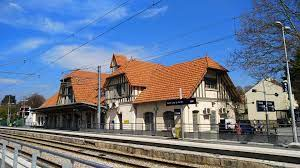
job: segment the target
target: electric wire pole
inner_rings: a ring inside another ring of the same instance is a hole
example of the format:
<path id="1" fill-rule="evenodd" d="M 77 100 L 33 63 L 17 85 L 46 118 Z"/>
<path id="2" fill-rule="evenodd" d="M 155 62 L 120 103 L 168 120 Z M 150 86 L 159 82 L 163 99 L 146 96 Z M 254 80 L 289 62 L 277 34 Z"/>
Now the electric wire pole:
<path id="1" fill-rule="evenodd" d="M 263 91 L 265 104 L 265 108 L 266 122 L 267 135 L 269 139 L 270 132 L 269 129 L 269 117 L 268 104 L 266 96 L 265 82 L 266 80 L 265 78 L 263 81 Z"/>
<path id="2" fill-rule="evenodd" d="M 97 124 L 97 128 L 100 129 L 101 129 L 101 66 L 98 66 L 98 98 L 97 111 L 98 109 L 97 114 L 97 120 L 98 120 Z"/>
<path id="3" fill-rule="evenodd" d="M 10 95 L 8 95 L 8 102 L 7 106 L 8 104 L 7 111 L 7 125 L 9 125 L 10 121 Z"/>
<path id="4" fill-rule="evenodd" d="M 180 116 L 181 120 L 181 137 L 183 141 L 184 139 L 184 125 L 183 120 L 184 122 L 183 118 L 184 114 L 183 113 L 183 107 L 184 106 L 180 105 L 180 109 L 181 115 L 180 113 L 181 118 Z M 182 88 L 179 88 L 179 94 L 181 100 L 183 96 L 182 95 Z"/>

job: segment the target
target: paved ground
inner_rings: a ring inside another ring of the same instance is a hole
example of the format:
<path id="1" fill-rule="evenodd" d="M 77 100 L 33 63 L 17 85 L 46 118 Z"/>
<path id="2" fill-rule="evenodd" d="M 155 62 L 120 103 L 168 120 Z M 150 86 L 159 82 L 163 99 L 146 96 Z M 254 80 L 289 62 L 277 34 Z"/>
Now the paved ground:
<path id="1" fill-rule="evenodd" d="M 292 127 L 281 127 L 277 129 L 278 135 L 288 135 L 292 136 L 293 135 L 292 132 Z M 297 127 L 297 133 L 299 137 L 300 135 L 300 127 Z"/>
<path id="2" fill-rule="evenodd" d="M 300 149 L 291 148 L 287 148 L 287 145 L 276 144 L 264 143 L 249 142 L 241 141 L 243 142 L 226 140 L 206 139 L 199 139 L 185 138 L 184 141 L 186 142 L 203 143 L 207 144 L 226 145 L 231 145 L 243 147 L 255 147 L 271 149 L 278 149 L 291 151 L 290 150 L 300 151 Z M 176 142 L 182 142 L 182 140 L 180 139 L 175 139 L 168 137 L 155 136 L 141 135 L 130 135 L 126 134 L 106 133 L 101 133 L 94 131 L 85 132 L 81 131 L 77 131 L 63 130 L 63 132 L 73 133 L 86 134 L 98 136 L 105 135 L 103 136 L 114 137 L 124 137 L 124 139 L 129 138 L 133 138 L 135 137 L 143 139 L 152 139 L 153 141 L 166 140 L 173 141 L 169 143 Z M 53 131 L 60 131 L 62 130 L 48 129 L 37 129 L 35 130 L 39 130 L 48 131 L 46 130 Z M 281 130 L 284 132 L 287 129 L 285 128 Z"/>

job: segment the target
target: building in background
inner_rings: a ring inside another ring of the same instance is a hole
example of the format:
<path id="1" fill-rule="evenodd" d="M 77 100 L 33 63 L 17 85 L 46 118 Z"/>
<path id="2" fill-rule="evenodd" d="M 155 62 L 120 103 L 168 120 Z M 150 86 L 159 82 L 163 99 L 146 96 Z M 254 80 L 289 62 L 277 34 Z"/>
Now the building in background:
<path id="1" fill-rule="evenodd" d="M 217 127 L 221 119 L 235 119 L 235 105 L 238 101 L 238 95 L 226 69 L 209 57 L 200 58 L 192 61 L 177 64 L 170 66 L 165 66 L 133 59 L 128 60 L 125 56 L 114 56 L 111 63 L 112 73 L 107 79 L 104 85 L 106 92 L 106 101 L 108 108 L 106 118 L 107 129 L 127 129 L 155 131 L 166 131 L 170 130 L 174 127 L 180 127 L 180 114 L 182 110 L 184 128 L 186 132 L 205 131 L 217 131 Z M 195 102 L 191 104 L 177 105 L 170 106 L 165 103 L 169 100 L 180 99 L 179 91 L 181 87 L 182 93 L 182 99 L 189 99 L 194 98 Z"/>
<path id="2" fill-rule="evenodd" d="M 265 122 L 266 120 L 265 102 L 264 93 L 264 86 L 265 88 L 266 98 L 268 106 L 268 114 L 271 125 L 274 122 L 279 124 L 288 122 L 291 117 L 290 110 L 290 105 L 288 95 L 288 93 L 284 91 L 281 84 L 275 80 L 271 79 L 265 79 L 267 80 L 262 80 L 255 85 L 249 90 L 245 94 L 245 98 L 246 98 L 244 118 L 251 121 L 257 121 L 259 120 Z M 296 110 L 299 106 L 295 100 L 293 94 L 294 107 Z"/>
<path id="3" fill-rule="evenodd" d="M 31 110 L 31 107 L 26 105 L 22 105 L 20 108 L 19 112 L 17 113 L 19 117 L 23 119 L 24 121 L 24 125 L 26 126 L 30 126 L 34 125 L 35 121 L 34 120 L 33 114 Z"/>
<path id="4" fill-rule="evenodd" d="M 76 130 L 90 128 L 97 128 L 97 110 L 98 88 L 98 74 L 94 72 L 83 71 L 79 70 L 75 70 L 61 79 L 61 83 L 58 92 L 47 100 L 41 107 L 34 109 L 37 126 L 43 126 L 46 128 L 67 129 Z M 101 85 L 103 86 L 105 80 L 108 75 L 106 74 L 101 74 Z M 104 113 L 101 118 L 104 123 Z"/>

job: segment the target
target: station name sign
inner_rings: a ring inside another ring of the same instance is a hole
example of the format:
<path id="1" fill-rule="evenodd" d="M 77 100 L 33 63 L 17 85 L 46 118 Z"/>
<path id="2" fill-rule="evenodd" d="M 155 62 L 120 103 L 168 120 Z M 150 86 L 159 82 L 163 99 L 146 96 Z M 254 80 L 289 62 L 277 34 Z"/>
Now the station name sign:
<path id="1" fill-rule="evenodd" d="M 192 104 L 196 104 L 196 98 L 190 98 L 188 99 L 177 99 L 167 100 L 166 102 L 166 106 L 179 105 Z"/>

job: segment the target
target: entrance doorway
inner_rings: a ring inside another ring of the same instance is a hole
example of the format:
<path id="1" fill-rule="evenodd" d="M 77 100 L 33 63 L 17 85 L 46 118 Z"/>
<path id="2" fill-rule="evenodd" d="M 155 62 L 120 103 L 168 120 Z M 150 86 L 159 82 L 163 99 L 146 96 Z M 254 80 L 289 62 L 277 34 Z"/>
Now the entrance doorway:
<path id="1" fill-rule="evenodd" d="M 199 130 L 198 121 L 198 117 L 199 111 L 198 110 L 194 110 L 193 113 L 193 132 L 198 132 Z"/>
<path id="2" fill-rule="evenodd" d="M 216 115 L 216 111 L 214 110 L 212 110 L 211 113 L 210 119 L 211 129 L 212 131 L 216 131 L 217 129 Z"/>
<path id="3" fill-rule="evenodd" d="M 123 128 L 122 117 L 122 113 L 120 114 L 118 114 L 119 123 L 120 127 L 119 129 L 122 130 Z"/>
<path id="4" fill-rule="evenodd" d="M 153 118 L 154 114 L 151 112 L 146 112 L 144 115 L 145 126 L 145 130 L 147 131 L 151 131 L 154 130 L 154 116 Z"/>

